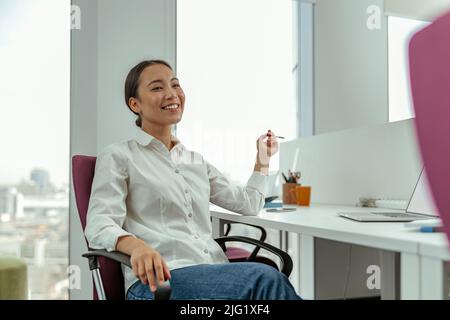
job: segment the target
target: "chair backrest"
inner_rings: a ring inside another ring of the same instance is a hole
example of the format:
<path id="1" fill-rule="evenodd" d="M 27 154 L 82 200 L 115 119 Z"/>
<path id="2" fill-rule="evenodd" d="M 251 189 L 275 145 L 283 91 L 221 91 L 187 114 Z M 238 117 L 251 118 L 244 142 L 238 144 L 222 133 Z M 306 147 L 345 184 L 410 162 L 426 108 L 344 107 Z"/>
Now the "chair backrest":
<path id="1" fill-rule="evenodd" d="M 415 34 L 411 40 L 409 49 L 410 61 L 410 71 L 412 95 L 416 116 L 415 120 L 420 148 L 430 186 L 436 206 L 443 222 L 448 239 L 450 240 L 450 201 L 449 192 L 450 170 L 450 146 L 449 142 L 450 134 L 450 43 L 449 39 L 450 21 L 450 12 L 439 18 L 429 26 Z"/>
<path id="2" fill-rule="evenodd" d="M 92 184 L 94 176 L 96 160 L 96 157 L 77 155 L 72 157 L 72 174 L 75 198 L 78 211 L 83 231 L 84 232 L 86 225 L 86 220 Z M 120 264 L 107 258 L 99 257 L 100 271 L 105 292 L 108 300 L 121 300 L 125 299 L 124 286 L 124 280 Z M 95 288 L 94 291 L 94 299 L 97 300 L 98 298 Z"/>

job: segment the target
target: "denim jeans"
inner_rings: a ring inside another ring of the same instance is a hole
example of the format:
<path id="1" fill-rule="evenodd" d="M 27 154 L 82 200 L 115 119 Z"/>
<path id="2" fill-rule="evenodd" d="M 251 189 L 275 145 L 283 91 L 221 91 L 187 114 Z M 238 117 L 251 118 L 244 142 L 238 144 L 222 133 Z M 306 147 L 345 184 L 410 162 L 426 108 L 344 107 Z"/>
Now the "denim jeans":
<path id="1" fill-rule="evenodd" d="M 170 282 L 171 290 L 171 294 L 170 299 L 195 300 L 302 300 L 296 293 L 288 278 L 273 267 L 261 263 L 249 262 L 239 262 L 237 263 L 215 264 L 204 264 L 192 266 L 171 270 L 171 278 Z M 137 281 L 128 289 L 127 296 L 127 300 L 153 300 L 154 296 L 148 285 L 144 285 L 141 281 Z"/>

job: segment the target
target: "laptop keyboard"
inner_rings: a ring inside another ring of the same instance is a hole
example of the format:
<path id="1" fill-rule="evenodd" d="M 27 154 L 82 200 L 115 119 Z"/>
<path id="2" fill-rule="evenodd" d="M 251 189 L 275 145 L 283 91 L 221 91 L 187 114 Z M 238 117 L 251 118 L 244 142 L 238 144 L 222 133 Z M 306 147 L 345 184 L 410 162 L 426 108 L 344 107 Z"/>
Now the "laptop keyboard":
<path id="1" fill-rule="evenodd" d="M 411 214 L 403 213 L 391 213 L 375 212 L 371 212 L 374 214 L 380 215 L 388 217 L 408 218 L 421 218 L 421 216 Z"/>

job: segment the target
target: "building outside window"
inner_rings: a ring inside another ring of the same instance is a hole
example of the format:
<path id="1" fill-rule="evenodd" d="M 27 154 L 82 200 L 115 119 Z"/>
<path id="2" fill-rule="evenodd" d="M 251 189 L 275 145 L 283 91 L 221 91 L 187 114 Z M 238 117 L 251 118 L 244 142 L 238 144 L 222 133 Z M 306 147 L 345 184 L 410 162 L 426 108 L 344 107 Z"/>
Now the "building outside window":
<path id="1" fill-rule="evenodd" d="M 1 152 L 0 167 L 0 256 L 10 255 L 19 258 L 26 262 L 28 275 L 28 299 L 68 299 L 68 281 L 67 277 L 68 257 L 69 112 L 70 108 L 70 0 L 32 0 L 23 1 L 7 0 L 0 2 L 0 144 Z"/>

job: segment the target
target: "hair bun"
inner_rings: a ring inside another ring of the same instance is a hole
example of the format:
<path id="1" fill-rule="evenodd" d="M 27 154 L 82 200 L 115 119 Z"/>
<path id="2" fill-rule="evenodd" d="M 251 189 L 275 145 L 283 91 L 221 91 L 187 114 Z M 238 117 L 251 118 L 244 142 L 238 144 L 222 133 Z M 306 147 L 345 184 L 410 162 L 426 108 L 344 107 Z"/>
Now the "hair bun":
<path id="1" fill-rule="evenodd" d="M 142 125 L 142 120 L 140 116 L 141 115 L 139 115 L 135 122 L 136 126 L 140 127 L 141 129 Z"/>

